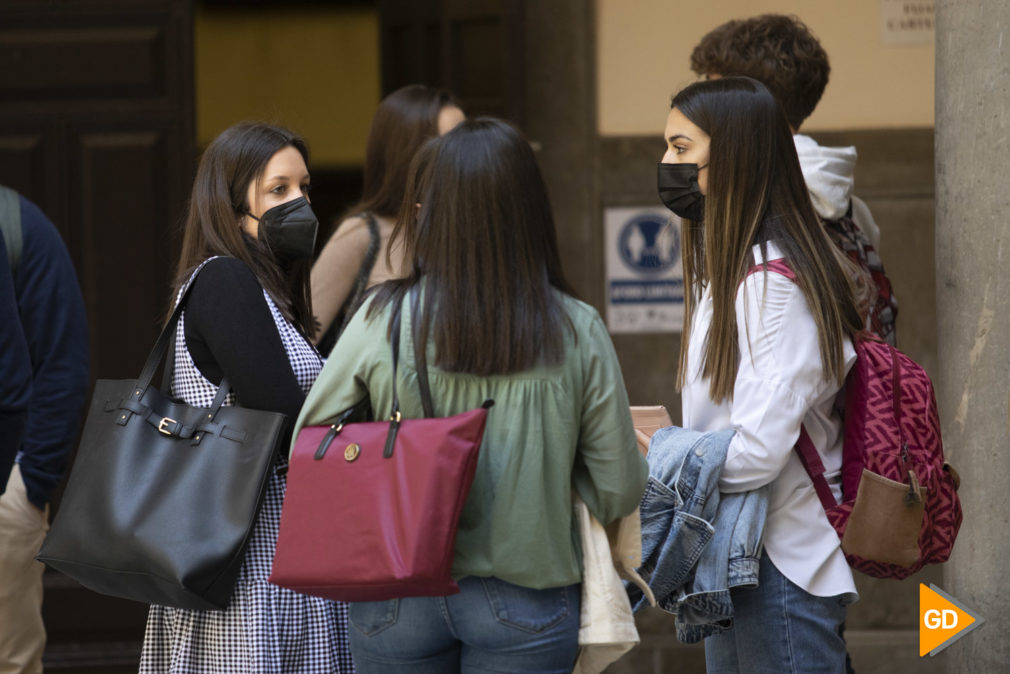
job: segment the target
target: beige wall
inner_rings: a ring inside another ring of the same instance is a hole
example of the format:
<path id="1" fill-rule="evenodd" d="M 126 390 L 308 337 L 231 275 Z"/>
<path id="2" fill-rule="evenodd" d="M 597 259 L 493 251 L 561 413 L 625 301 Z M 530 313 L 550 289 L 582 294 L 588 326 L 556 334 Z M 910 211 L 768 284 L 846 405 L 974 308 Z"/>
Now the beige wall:
<path id="1" fill-rule="evenodd" d="M 208 9 L 198 6 L 195 17 L 195 66 L 198 145 L 204 147 L 222 130 L 243 119 L 257 119 L 287 125 L 305 137 L 310 144 L 314 166 L 342 166 L 363 164 L 365 142 L 370 122 L 380 97 L 378 14 L 372 9 L 299 6 L 295 9 Z"/>
<path id="2" fill-rule="evenodd" d="M 804 126 L 804 131 L 872 128 L 923 127 L 933 126 L 934 45 L 884 46 L 881 34 L 880 0 L 718 0 L 700 3 L 681 0 L 597 0 L 599 131 L 604 136 L 660 134 L 672 93 L 696 79 L 689 66 L 689 55 L 703 34 L 725 21 L 770 12 L 797 15 L 810 27 L 830 55 L 832 76 L 818 108 Z"/>

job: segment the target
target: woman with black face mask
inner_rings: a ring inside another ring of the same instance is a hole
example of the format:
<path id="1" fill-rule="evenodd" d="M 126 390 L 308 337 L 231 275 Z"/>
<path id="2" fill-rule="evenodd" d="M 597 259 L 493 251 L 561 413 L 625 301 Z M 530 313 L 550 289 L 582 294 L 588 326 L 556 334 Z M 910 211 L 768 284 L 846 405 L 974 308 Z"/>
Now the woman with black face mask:
<path id="1" fill-rule="evenodd" d="M 265 124 L 245 123 L 230 127 L 211 143 L 202 157 L 192 192 L 173 294 L 173 307 L 184 289 L 192 285 L 176 334 L 171 394 L 191 405 L 209 407 L 223 378 L 227 378 L 232 390 L 225 404 L 285 413 L 291 421 L 297 417 L 307 392 L 322 368 L 323 360 L 310 342 L 314 332 L 309 287 L 309 267 L 318 224 L 308 200 L 309 179 L 306 142 L 289 130 Z M 347 641 L 345 605 L 284 590 L 268 583 L 285 487 L 286 456 L 277 458 L 228 609 L 219 612 L 152 606 L 149 613 L 140 672 L 272 672 L 353 672 Z"/>
<path id="2" fill-rule="evenodd" d="M 683 427 L 700 432 L 734 429 L 718 484 L 721 493 L 739 493 L 767 489 L 767 516 L 757 558 L 751 558 L 757 587 L 732 587 L 733 627 L 704 640 L 708 672 L 845 672 L 846 649 L 837 632 L 856 593 L 852 573 L 795 448 L 803 428 L 822 463 L 834 497 L 839 498 L 843 424 L 833 402 L 855 358 L 852 337 L 864 328 L 858 269 L 832 244 L 814 212 L 784 113 L 764 85 L 745 77 L 729 77 L 690 85 L 674 97 L 664 133 L 667 148 L 658 170 L 659 194 L 665 204 L 683 219 L 685 313 L 678 382 L 682 397 Z"/>

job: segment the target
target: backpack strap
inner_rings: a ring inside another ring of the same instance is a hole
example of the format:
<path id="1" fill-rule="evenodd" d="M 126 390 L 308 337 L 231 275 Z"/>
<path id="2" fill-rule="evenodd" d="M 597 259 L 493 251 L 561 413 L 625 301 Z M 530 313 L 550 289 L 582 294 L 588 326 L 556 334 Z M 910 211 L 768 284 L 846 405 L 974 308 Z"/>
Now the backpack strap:
<path id="1" fill-rule="evenodd" d="M 751 267 L 745 276 L 749 276 L 752 274 L 766 270 L 772 272 L 777 273 L 786 277 L 793 282 L 797 281 L 796 274 L 788 263 L 784 258 L 777 258 L 772 260 L 767 261 L 763 264 L 758 264 Z"/>
<path id="2" fill-rule="evenodd" d="M 838 505 L 824 476 L 825 468 L 819 454 L 816 449 L 805 428 L 801 426 L 799 438 L 794 448 L 805 470 L 812 480 L 814 488 L 824 509 L 827 510 Z"/>
<path id="3" fill-rule="evenodd" d="M 846 214 L 835 220 L 820 220 L 831 241 L 868 276 L 875 292 L 869 303 L 867 321 L 867 327 L 893 346 L 896 342 L 896 318 L 898 311 L 898 303 L 878 252 L 867 235 L 854 220 L 853 202 L 850 198 L 849 206 Z"/>
<path id="4" fill-rule="evenodd" d="M 2 234 L 7 252 L 8 260 L 12 275 L 16 273 L 23 246 L 20 204 L 19 196 L 17 192 L 0 184 L 0 234 Z"/>
<path id="5" fill-rule="evenodd" d="M 801 425 L 798 441 L 794 448 L 806 472 L 811 479 L 814 487 L 822 506 L 825 510 L 838 505 L 824 476 L 825 468 L 818 452 L 809 436 L 805 427 Z M 797 277 L 791 267 L 785 259 L 779 258 L 768 261 L 763 265 L 755 265 L 748 270 L 748 275 L 765 270 L 780 274 L 795 282 Z"/>

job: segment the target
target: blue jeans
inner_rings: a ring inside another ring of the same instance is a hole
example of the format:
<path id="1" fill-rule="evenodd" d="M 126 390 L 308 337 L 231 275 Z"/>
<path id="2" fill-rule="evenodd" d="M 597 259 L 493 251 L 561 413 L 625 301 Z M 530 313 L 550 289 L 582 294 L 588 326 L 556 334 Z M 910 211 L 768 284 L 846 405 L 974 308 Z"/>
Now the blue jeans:
<path id="1" fill-rule="evenodd" d="M 731 591 L 734 614 L 733 628 L 705 639 L 706 670 L 708 674 L 811 674 L 815 673 L 842 674 L 846 671 L 846 646 L 838 631 L 846 617 L 848 597 L 844 595 L 825 597 L 811 595 L 793 583 L 778 571 L 767 555 L 763 554 L 760 561 L 759 588 L 736 588 Z"/>
<path id="2" fill-rule="evenodd" d="M 494 673 L 569 673 L 577 656 L 580 618 L 581 584 L 537 590 L 522 587 L 494 578 L 467 577 L 459 581 L 461 593 L 445 597 L 415 597 L 376 602 L 359 602 L 350 604 L 350 646 L 358 674 L 383 674 L 389 672 L 407 672 L 411 674 Z"/>

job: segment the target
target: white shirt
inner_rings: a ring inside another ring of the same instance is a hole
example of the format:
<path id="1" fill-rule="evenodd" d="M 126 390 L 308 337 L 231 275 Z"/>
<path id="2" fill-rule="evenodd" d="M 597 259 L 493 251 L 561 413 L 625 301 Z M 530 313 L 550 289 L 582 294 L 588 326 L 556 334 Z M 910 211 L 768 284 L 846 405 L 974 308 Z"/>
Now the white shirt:
<path id="1" fill-rule="evenodd" d="M 733 428 L 737 432 L 730 444 L 719 486 L 726 493 L 742 492 L 770 484 L 769 505 L 763 541 L 767 554 L 780 572 L 808 593 L 823 597 L 856 592 L 852 572 L 841 551 L 839 539 L 827 519 L 810 480 L 793 448 L 804 424 L 826 468 L 826 476 L 837 500 L 840 496 L 839 476 L 842 459 L 841 419 L 832 407 L 840 385 L 832 379 L 825 379 L 818 344 L 816 324 L 799 286 L 781 274 L 756 272 L 740 284 L 735 303 L 741 356 L 732 401 L 713 402 L 709 396 L 709 380 L 700 378 L 702 348 L 712 319 L 712 298 L 707 288 L 695 310 L 689 344 L 686 383 L 682 393 L 684 427 L 703 432 Z M 847 338 L 843 348 L 846 372 L 855 360 L 855 351 Z M 783 256 L 774 244 L 768 243 L 769 260 Z M 754 246 L 754 259 L 762 261 L 759 247 Z"/>

